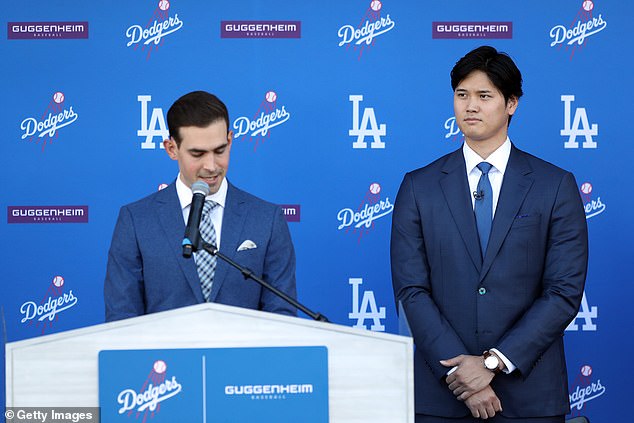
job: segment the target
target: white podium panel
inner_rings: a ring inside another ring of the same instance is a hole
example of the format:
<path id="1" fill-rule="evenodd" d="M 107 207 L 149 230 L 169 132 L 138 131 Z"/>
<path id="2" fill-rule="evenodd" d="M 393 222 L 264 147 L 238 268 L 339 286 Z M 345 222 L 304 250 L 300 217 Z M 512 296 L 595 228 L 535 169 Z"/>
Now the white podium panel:
<path id="1" fill-rule="evenodd" d="M 412 338 L 355 329 L 349 327 L 216 304 L 202 304 L 6 344 L 6 407 L 98 407 L 98 352 L 102 350 L 131 349 L 158 349 L 308 346 L 325 345 L 328 349 L 329 408 L 330 422 L 414 422 L 413 359 L 413 343 Z"/>

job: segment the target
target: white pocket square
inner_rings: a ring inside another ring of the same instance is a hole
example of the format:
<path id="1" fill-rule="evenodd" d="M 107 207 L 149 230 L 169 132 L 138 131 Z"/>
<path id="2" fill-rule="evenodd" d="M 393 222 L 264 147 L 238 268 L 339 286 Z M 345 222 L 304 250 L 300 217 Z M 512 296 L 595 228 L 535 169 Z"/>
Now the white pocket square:
<path id="1" fill-rule="evenodd" d="M 238 248 L 237 251 L 241 251 L 253 249 L 257 248 L 257 246 L 253 241 L 249 240 L 245 240 Z"/>

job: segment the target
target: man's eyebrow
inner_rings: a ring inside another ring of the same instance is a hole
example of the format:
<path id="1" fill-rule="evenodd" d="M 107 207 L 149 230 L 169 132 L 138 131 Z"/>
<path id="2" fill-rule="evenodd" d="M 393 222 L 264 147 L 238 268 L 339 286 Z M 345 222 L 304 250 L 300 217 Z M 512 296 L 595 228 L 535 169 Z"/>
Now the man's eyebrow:
<path id="1" fill-rule="evenodd" d="M 483 93 L 490 93 L 494 92 L 494 90 L 488 89 L 481 89 L 479 90 L 475 90 L 475 92 L 480 94 Z M 468 90 L 464 88 L 456 88 L 455 92 L 468 92 Z"/>

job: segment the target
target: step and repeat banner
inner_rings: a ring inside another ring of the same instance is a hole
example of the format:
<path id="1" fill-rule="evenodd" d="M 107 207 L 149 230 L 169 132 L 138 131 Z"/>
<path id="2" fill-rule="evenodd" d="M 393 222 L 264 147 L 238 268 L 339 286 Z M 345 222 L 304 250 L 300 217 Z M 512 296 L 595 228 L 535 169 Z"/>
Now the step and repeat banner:
<path id="1" fill-rule="evenodd" d="M 627 92 L 634 83 L 631 35 L 634 7 L 631 2 L 588 0 L 510 2 L 358 0 L 313 2 L 244 0 L 222 2 L 163 0 L 99 2 L 39 1 L 5 3 L 2 12 L 4 27 L 0 42 L 3 104 L 1 116 L 5 152 L 0 159 L 2 208 L 7 216 L 0 221 L 3 277 L 0 299 L 3 339 L 10 342 L 104 322 L 103 286 L 108 248 L 119 208 L 173 182 L 179 170 L 161 146 L 167 135 L 166 111 L 178 97 L 193 90 L 206 90 L 219 96 L 228 106 L 234 138 L 228 179 L 237 186 L 283 207 L 297 252 L 298 299 L 334 322 L 373 331 L 399 332 L 389 269 L 390 222 L 396 193 L 404 174 L 460 147 L 463 138 L 454 120 L 449 73 L 458 58 L 483 43 L 509 53 L 523 73 L 525 94 L 510 127 L 510 138 L 520 148 L 572 171 L 577 178 L 590 232 L 590 267 L 581 310 L 566 332 L 572 415 L 588 415 L 593 422 L 615 422 L 626 410 L 628 365 L 617 358 L 633 355 L 634 343 L 628 333 L 634 322 L 630 311 L 634 290 L 631 268 L 634 248 L 632 148 Z"/>

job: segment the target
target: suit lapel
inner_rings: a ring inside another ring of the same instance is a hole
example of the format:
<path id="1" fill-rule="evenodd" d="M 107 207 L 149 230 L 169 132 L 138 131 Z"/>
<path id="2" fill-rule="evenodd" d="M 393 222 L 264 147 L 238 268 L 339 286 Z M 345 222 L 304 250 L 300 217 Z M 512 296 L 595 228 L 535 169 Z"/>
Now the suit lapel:
<path id="1" fill-rule="evenodd" d="M 175 183 L 173 183 L 158 193 L 156 199 L 157 205 L 155 209 L 162 228 L 164 229 L 170 254 L 176 255 L 176 259 L 184 275 L 194 294 L 199 302 L 204 302 L 201 289 L 200 282 L 195 262 L 193 258 L 185 259 L 182 254 L 182 241 L 185 230 L 185 226 L 182 211 L 176 190 Z"/>
<path id="2" fill-rule="evenodd" d="M 229 183 L 228 188 L 222 226 L 220 251 L 229 258 L 233 259 L 236 254 L 239 240 L 241 239 L 244 222 L 246 217 L 245 202 L 241 192 Z M 222 260 L 218 259 L 211 293 L 210 294 L 210 301 L 215 301 L 219 291 L 226 279 L 228 272 L 239 272 Z"/>
<path id="3" fill-rule="evenodd" d="M 447 161 L 441 171 L 446 175 L 440 179 L 440 184 L 448 207 L 454 220 L 473 263 L 475 267 L 479 270 L 482 263 L 477 230 L 474 213 L 469 195 L 469 187 L 465 169 L 466 167 L 463 154 L 461 149 L 459 149 L 448 157 Z"/>
<path id="4" fill-rule="evenodd" d="M 534 180 L 529 175 L 533 171 L 525 157 L 525 153 L 512 146 L 508 164 L 505 173 L 492 226 L 491 233 L 481 273 L 480 280 L 484 279 L 500 249 L 503 242 L 506 237 L 517 214 Z"/>

